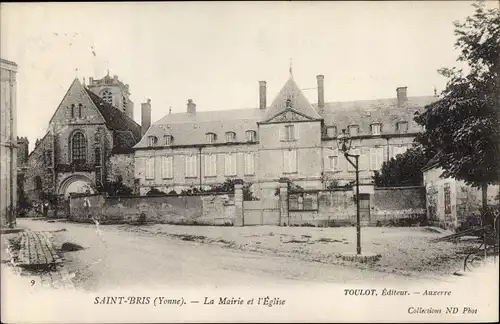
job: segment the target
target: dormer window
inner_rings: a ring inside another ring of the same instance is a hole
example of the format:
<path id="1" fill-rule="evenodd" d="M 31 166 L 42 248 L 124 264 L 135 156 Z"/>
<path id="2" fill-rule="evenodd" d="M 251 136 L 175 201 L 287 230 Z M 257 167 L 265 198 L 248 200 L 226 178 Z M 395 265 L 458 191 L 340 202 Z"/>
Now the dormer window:
<path id="1" fill-rule="evenodd" d="M 246 130 L 246 140 L 249 142 L 256 142 L 256 132 L 252 130 L 248 130 L 247 132 Z"/>
<path id="2" fill-rule="evenodd" d="M 236 138 L 236 134 L 233 132 L 227 132 L 226 135 L 226 142 L 228 143 L 235 142 Z"/>
<path id="3" fill-rule="evenodd" d="M 377 123 L 378 124 L 372 124 L 371 127 L 371 131 L 372 135 L 380 135 L 381 133 L 381 124 Z"/>
<path id="4" fill-rule="evenodd" d="M 359 134 L 359 126 L 355 125 L 352 125 L 348 127 L 349 133 L 349 134 L 351 137 L 356 136 L 360 135 Z"/>
<path id="5" fill-rule="evenodd" d="M 157 137 L 155 136 L 149 136 L 148 139 L 148 146 L 155 146 L 157 143 Z"/>
<path id="6" fill-rule="evenodd" d="M 216 134 L 212 133 L 207 133 L 206 136 L 207 143 L 211 144 L 215 143 L 216 139 Z"/>
<path id="7" fill-rule="evenodd" d="M 408 123 L 405 121 L 399 121 L 401 122 L 397 122 L 396 127 L 397 132 L 400 133 L 407 133 L 408 131 Z"/>
<path id="8" fill-rule="evenodd" d="M 333 137 L 337 136 L 337 127 L 335 126 L 328 126 L 326 130 L 327 130 L 327 137 Z"/>
<path id="9" fill-rule="evenodd" d="M 168 135 L 164 136 L 165 145 L 168 146 L 172 145 L 173 140 L 173 136 L 171 135 Z"/>

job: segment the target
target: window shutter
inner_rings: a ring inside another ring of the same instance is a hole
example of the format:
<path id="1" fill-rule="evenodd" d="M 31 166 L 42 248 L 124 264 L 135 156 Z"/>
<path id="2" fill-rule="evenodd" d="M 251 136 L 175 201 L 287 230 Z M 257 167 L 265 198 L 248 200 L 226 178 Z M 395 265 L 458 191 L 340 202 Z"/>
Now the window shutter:
<path id="1" fill-rule="evenodd" d="M 370 166 L 371 170 L 377 170 L 377 153 L 376 148 L 371 148 L 370 151 Z"/>
<path id="2" fill-rule="evenodd" d="M 289 152 L 288 150 L 284 150 L 283 153 L 283 169 L 285 173 L 289 173 Z"/>
<path id="3" fill-rule="evenodd" d="M 291 172 L 297 172 L 297 150 L 288 151 L 290 152 L 290 166 Z"/>

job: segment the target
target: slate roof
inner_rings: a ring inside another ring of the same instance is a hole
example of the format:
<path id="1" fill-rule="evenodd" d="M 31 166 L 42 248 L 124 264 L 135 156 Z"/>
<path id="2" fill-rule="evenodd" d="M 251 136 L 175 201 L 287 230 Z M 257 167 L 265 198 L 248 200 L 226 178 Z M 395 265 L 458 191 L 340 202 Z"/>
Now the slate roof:
<path id="1" fill-rule="evenodd" d="M 441 152 L 437 153 L 432 159 L 430 159 L 427 163 L 421 170 L 423 172 L 432 169 L 437 166 L 441 155 Z"/>
<path id="2" fill-rule="evenodd" d="M 157 136 L 160 146 L 163 142 L 164 135 L 170 135 L 174 137 L 173 145 L 193 145 L 206 143 L 206 133 L 214 133 L 218 136 L 216 142 L 225 142 L 225 132 L 234 132 L 236 135 L 235 142 L 242 142 L 246 141 L 246 130 L 258 131 L 257 122 L 260 121 L 265 111 L 257 108 L 252 109 L 243 109 L 195 112 L 195 114 L 183 113 L 175 113 L 169 114 L 153 124 L 148 130 L 145 135 L 135 147 L 148 147 L 148 136 Z"/>
<path id="3" fill-rule="evenodd" d="M 263 121 L 267 121 L 278 115 L 287 109 L 287 100 L 290 100 L 291 106 L 292 109 L 312 119 L 321 119 L 321 116 L 317 112 L 311 105 L 307 98 L 304 95 L 291 75 L 277 95 L 270 106 L 266 108 L 266 112 L 263 118 Z"/>
<path id="4" fill-rule="evenodd" d="M 371 135 L 371 124 L 382 123 L 382 133 L 396 134 L 396 123 L 405 120 L 408 124 L 408 133 L 420 132 L 420 128 L 413 120 L 415 113 L 424 111 L 425 106 L 438 99 L 433 96 L 409 97 L 404 106 L 399 107 L 396 98 L 342 102 L 327 102 L 322 110 L 318 109 L 317 104 L 311 105 L 291 76 L 285 84 L 273 101 L 271 105 L 264 110 L 257 108 L 211 111 L 198 111 L 194 114 L 184 113 L 175 113 L 167 115 L 153 124 L 142 139 L 134 148 L 144 148 L 148 146 L 148 136 L 156 136 L 158 140 L 158 146 L 163 146 L 164 135 L 170 135 L 174 137 L 173 145 L 192 145 L 207 144 L 206 133 L 215 133 L 217 137 L 216 143 L 225 143 L 225 133 L 231 131 L 236 133 L 236 142 L 244 142 L 246 130 L 258 130 L 257 122 L 268 121 L 286 109 L 286 100 L 290 97 L 293 109 L 313 119 L 323 119 L 325 126 L 337 126 L 337 132 L 350 125 L 359 125 L 359 135 Z"/>
<path id="5" fill-rule="evenodd" d="M 116 131 L 129 132 L 135 137 L 135 141 L 138 141 L 141 137 L 141 126 L 119 109 L 114 107 L 110 104 L 103 100 L 97 95 L 85 87 L 85 90 L 105 120 L 106 124 L 108 128 Z"/>
<path id="6" fill-rule="evenodd" d="M 401 107 L 398 106 L 396 98 L 381 99 L 373 100 L 365 100 L 342 102 L 327 102 L 322 113 L 315 104 L 315 109 L 321 113 L 324 120 L 325 126 L 337 126 L 337 133 L 351 125 L 359 125 L 359 135 L 367 135 L 371 134 L 371 124 L 379 123 L 382 124 L 382 133 L 396 133 L 396 123 L 400 121 L 404 121 L 408 122 L 408 133 L 420 132 L 421 128 L 413 120 L 415 113 L 420 113 L 425 110 L 425 106 L 437 100 L 435 96 L 420 96 L 416 97 L 409 97 L 405 105 Z"/>

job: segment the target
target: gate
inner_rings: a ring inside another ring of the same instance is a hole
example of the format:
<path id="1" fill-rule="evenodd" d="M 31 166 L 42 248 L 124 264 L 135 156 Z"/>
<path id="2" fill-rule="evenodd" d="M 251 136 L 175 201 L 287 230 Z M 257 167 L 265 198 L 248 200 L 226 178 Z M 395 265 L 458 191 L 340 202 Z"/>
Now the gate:
<path id="1" fill-rule="evenodd" d="M 243 201 L 243 226 L 266 225 L 280 225 L 280 210 L 279 201 L 275 200 L 263 200 L 259 201 Z"/>

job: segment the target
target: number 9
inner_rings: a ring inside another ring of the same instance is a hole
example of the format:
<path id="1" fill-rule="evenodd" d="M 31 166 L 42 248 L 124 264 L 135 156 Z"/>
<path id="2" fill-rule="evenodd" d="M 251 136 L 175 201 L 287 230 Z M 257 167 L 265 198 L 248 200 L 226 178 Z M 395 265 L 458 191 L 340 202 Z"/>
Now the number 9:
<path id="1" fill-rule="evenodd" d="M 35 283 L 35 280 L 31 280 L 31 285 L 32 287 Z"/>

